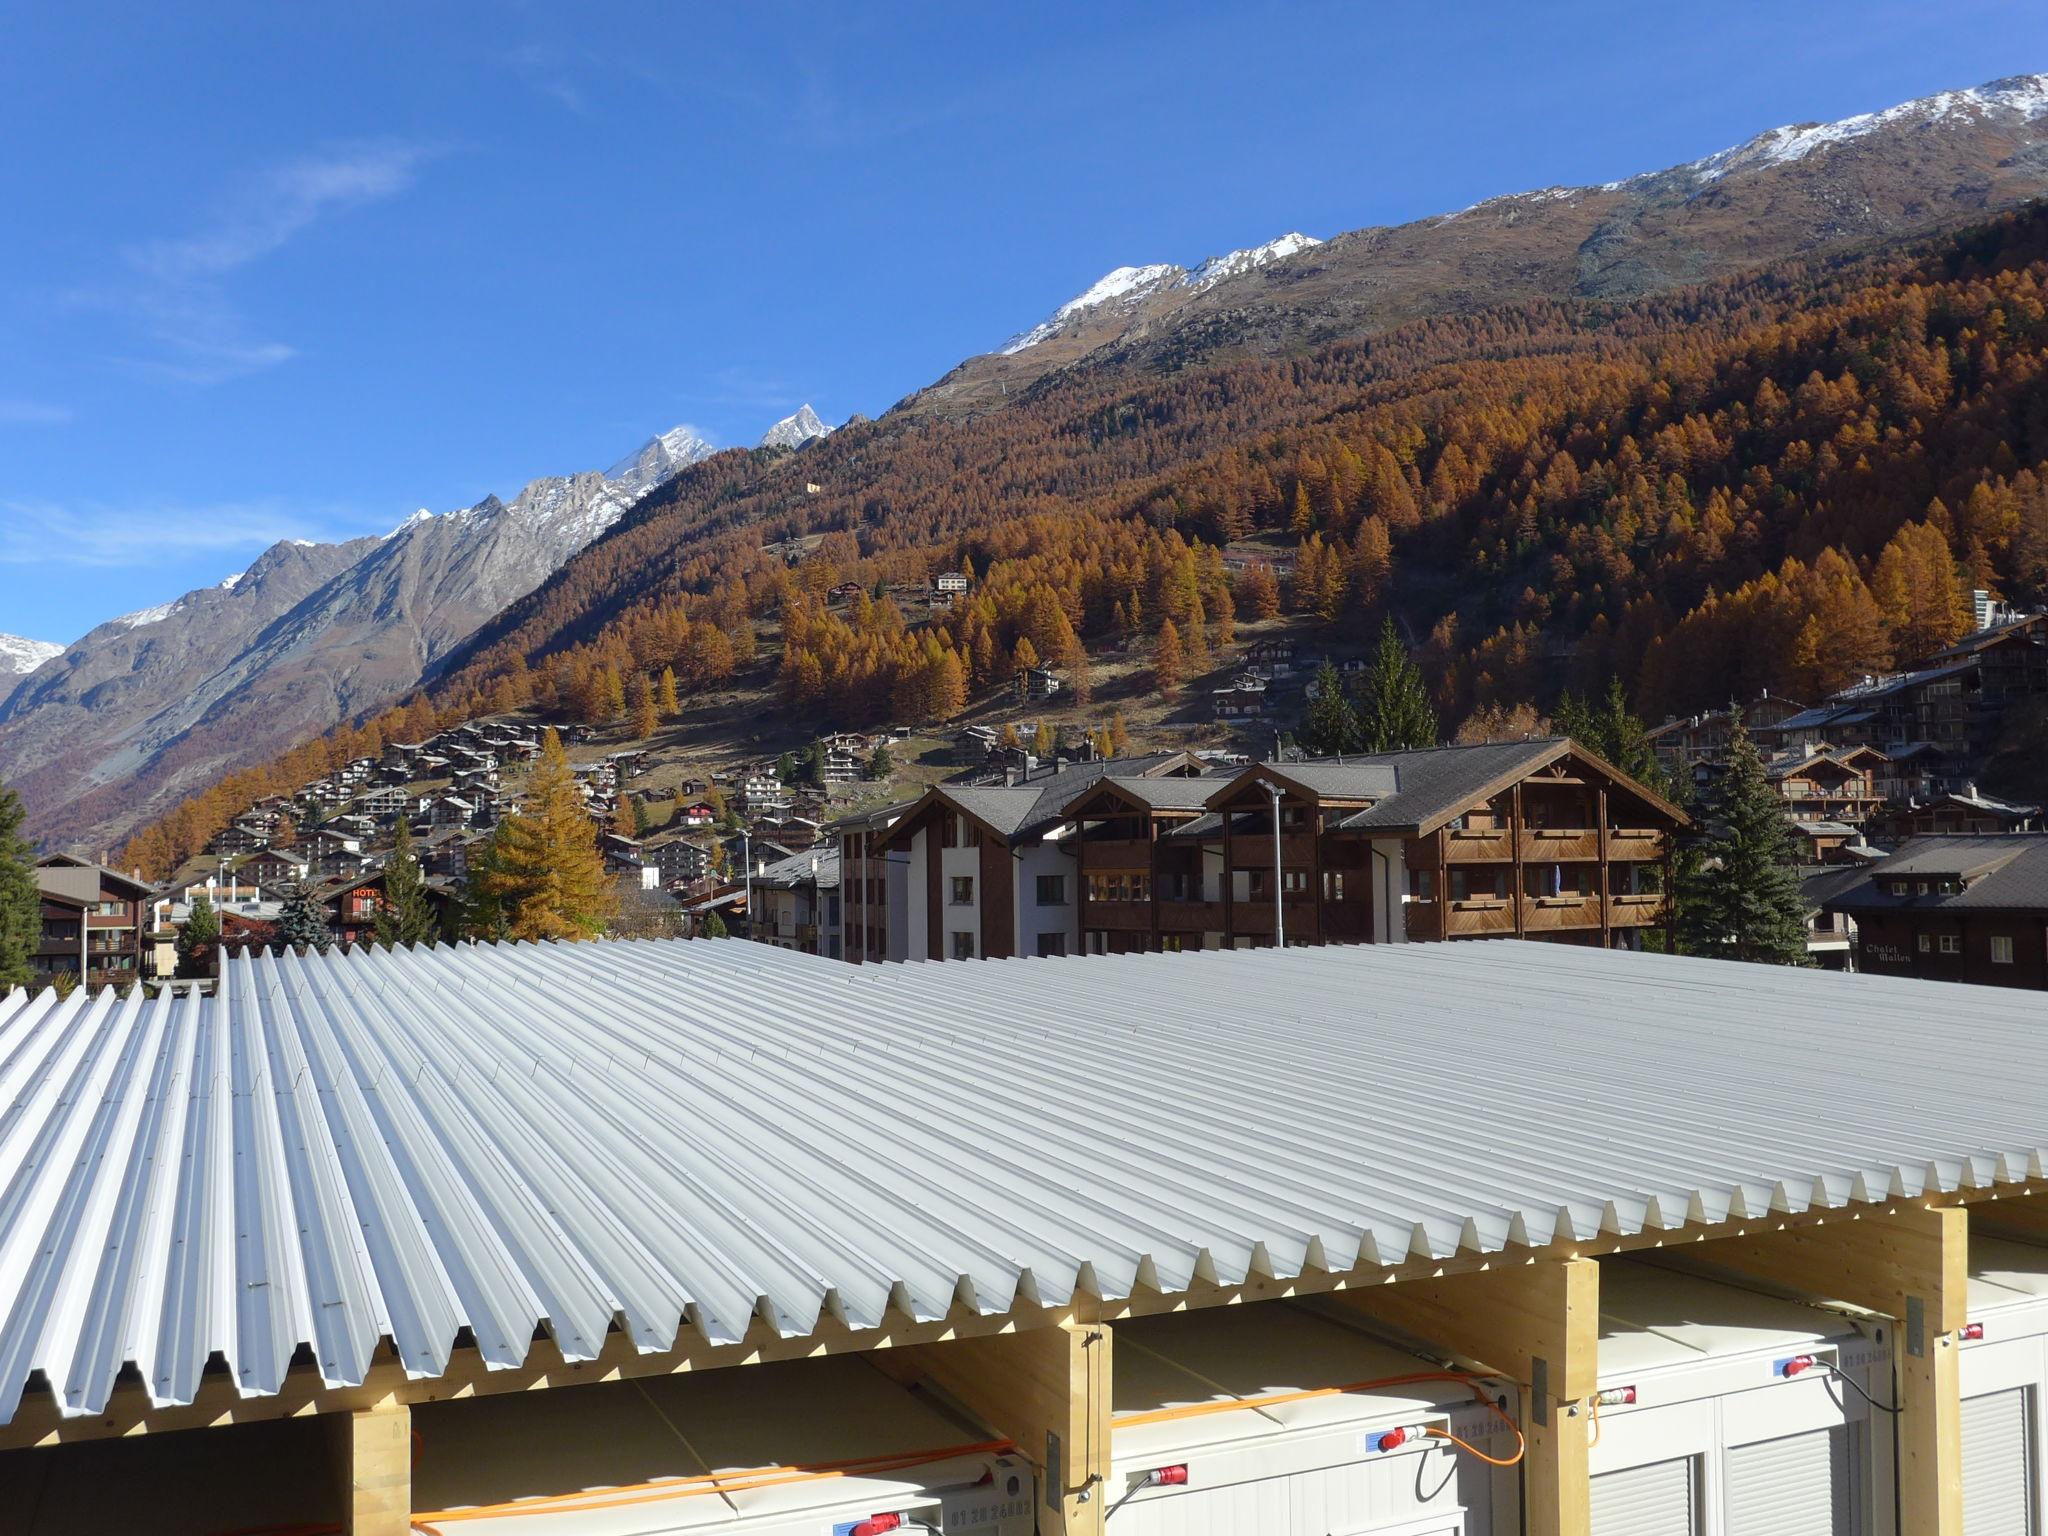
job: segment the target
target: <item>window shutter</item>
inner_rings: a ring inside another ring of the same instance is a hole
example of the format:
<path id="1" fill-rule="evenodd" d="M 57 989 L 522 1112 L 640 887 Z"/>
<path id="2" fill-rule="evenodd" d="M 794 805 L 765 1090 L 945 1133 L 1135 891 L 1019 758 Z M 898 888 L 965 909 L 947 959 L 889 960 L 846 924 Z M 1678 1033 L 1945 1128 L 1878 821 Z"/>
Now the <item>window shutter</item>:
<path id="1" fill-rule="evenodd" d="M 1688 1456 L 1597 1475 L 1591 1478 L 1591 1529 L 1594 1536 L 1696 1536 L 1698 1529 L 1696 1460 Z"/>
<path id="2" fill-rule="evenodd" d="M 1832 1427 L 1731 1448 L 1726 1456 L 1727 1536 L 1855 1536 L 1847 1426 Z"/>
<path id="3" fill-rule="evenodd" d="M 2032 1490 L 2033 1485 L 2028 1388 L 2018 1387 L 1965 1399 L 1962 1408 L 1964 1536 L 2033 1536 L 2035 1529 Z"/>

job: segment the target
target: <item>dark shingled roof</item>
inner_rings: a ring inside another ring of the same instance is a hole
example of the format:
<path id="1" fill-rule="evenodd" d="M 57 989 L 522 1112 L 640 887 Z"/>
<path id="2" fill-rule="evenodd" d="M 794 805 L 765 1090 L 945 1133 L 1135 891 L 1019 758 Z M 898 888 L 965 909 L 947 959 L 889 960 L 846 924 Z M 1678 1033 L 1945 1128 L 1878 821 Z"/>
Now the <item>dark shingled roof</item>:
<path id="1" fill-rule="evenodd" d="M 1183 752 L 1160 752 L 1139 756 L 1079 763 L 1016 785 L 969 786 L 952 784 L 935 786 L 933 792 L 1014 843 L 1036 836 L 1062 823 L 1068 804 L 1106 777 L 1135 782 L 1159 782 L 1158 778 L 1184 765 L 1200 768 L 1198 760 Z"/>
<path id="2" fill-rule="evenodd" d="M 2048 834 L 1997 834 L 1968 836 L 1929 835 L 1911 839 L 1888 858 L 1864 869 L 1864 879 L 1823 901 L 1826 910 L 1855 912 L 1933 910 L 2048 910 Z M 1961 892 L 1895 895 L 1888 883 L 1903 876 L 1918 879 L 1961 878 L 1965 883 Z"/>

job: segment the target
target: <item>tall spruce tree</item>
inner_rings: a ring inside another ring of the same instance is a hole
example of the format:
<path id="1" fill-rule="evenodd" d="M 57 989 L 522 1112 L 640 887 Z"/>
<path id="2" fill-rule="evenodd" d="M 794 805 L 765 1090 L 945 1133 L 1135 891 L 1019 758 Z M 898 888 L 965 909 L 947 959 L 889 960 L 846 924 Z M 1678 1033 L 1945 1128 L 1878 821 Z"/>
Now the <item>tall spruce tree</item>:
<path id="1" fill-rule="evenodd" d="M 40 896 L 34 870 L 34 851 L 20 831 L 25 815 L 17 794 L 0 785 L 0 996 L 17 987 L 26 987 L 32 979 L 31 961 L 40 931 Z"/>
<path id="2" fill-rule="evenodd" d="M 1682 949 L 1696 955 L 1793 966 L 1807 965 L 1805 905 L 1796 868 L 1798 847 L 1778 798 L 1766 779 L 1762 760 L 1737 711 L 1731 717 L 1731 742 L 1724 772 L 1703 796 L 1695 820 L 1704 829 L 1693 850 L 1692 867 L 1678 885 L 1678 927 Z"/>
<path id="3" fill-rule="evenodd" d="M 276 923 L 276 941 L 281 947 L 295 950 L 304 949 L 321 952 L 328 948 L 332 940 L 328 914 L 303 885 L 293 884 L 285 894 Z"/>
<path id="4" fill-rule="evenodd" d="M 602 935 L 616 905 L 598 850 L 595 826 L 583 807 L 582 798 L 558 735 L 552 728 L 545 734 L 541 755 L 527 782 L 524 806 L 501 824 L 494 867 L 485 888 L 503 904 L 507 935 L 514 938 L 586 939 Z"/>
<path id="5" fill-rule="evenodd" d="M 432 944 L 438 936 L 438 920 L 427 895 L 424 878 L 418 860 L 413 853 L 409 821 L 402 815 L 396 824 L 393 850 L 384 870 L 385 901 L 375 917 L 376 942 L 386 948 Z"/>
<path id="6" fill-rule="evenodd" d="M 1403 645 L 1390 616 L 1383 623 L 1376 652 L 1361 689 L 1358 716 L 1363 751 L 1378 752 L 1437 746 L 1441 741 L 1438 720 L 1420 672 Z"/>
<path id="7" fill-rule="evenodd" d="M 1658 793 L 1668 795 L 1671 786 L 1650 742 L 1644 723 L 1630 710 L 1619 678 L 1611 678 L 1600 702 L 1595 704 L 1566 692 L 1553 714 L 1554 730 L 1594 752 L 1631 778 Z"/>
<path id="8" fill-rule="evenodd" d="M 202 892 L 192 897 L 186 923 L 179 929 L 175 942 L 177 976 L 189 979 L 214 976 L 221 929 L 220 920 L 208 897 Z"/>
<path id="9" fill-rule="evenodd" d="M 1313 686 L 1314 696 L 1307 706 L 1300 735 L 1302 746 L 1313 755 L 1324 756 L 1355 752 L 1361 748 L 1363 737 L 1359 719 L 1346 692 L 1342 676 L 1332 661 L 1325 660 L 1318 671 Z"/>

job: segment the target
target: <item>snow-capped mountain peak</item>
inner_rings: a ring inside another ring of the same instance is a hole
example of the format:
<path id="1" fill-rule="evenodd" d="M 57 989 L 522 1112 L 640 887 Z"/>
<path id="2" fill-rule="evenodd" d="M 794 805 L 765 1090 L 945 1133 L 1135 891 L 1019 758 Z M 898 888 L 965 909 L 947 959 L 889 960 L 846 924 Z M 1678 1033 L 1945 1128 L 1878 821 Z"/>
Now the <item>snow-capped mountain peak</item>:
<path id="1" fill-rule="evenodd" d="M 634 453 L 612 465 L 604 474 L 604 478 L 629 499 L 637 499 L 682 470 L 710 456 L 716 449 L 686 423 L 655 436 Z"/>
<path id="2" fill-rule="evenodd" d="M 1964 119 L 2003 116 L 2029 120 L 2048 115 L 2048 73 L 2007 77 L 1972 88 L 1942 92 L 1879 111 L 1858 114 L 1832 122 L 1787 125 L 1774 128 L 1738 145 L 1683 166 L 1709 182 L 1734 171 L 1790 163 L 1830 146 L 1846 143 L 1892 126 L 1932 125 Z"/>
<path id="3" fill-rule="evenodd" d="M 64 645 L 35 640 L 9 634 L 0 634 L 0 681 L 17 678 L 34 671 L 45 662 L 65 651 Z"/>
<path id="4" fill-rule="evenodd" d="M 1065 323 L 1082 313 L 1110 305 L 1126 308 L 1185 274 L 1185 269 L 1169 264 L 1117 267 L 1078 295 L 1060 306 L 1044 321 L 1010 339 L 999 351 L 1004 355 L 1013 355 L 1058 333 Z"/>
<path id="5" fill-rule="evenodd" d="M 1291 232 L 1260 246 L 1230 252 L 1222 256 L 1210 257 L 1178 279 L 1176 286 L 1197 290 L 1205 289 L 1215 283 L 1318 246 L 1323 242 L 1299 232 Z"/>
<path id="6" fill-rule="evenodd" d="M 833 429 L 820 418 L 810 404 L 806 403 L 796 412 L 773 424 L 762 437 L 759 446 L 797 448 L 810 441 L 829 435 Z"/>
<path id="7" fill-rule="evenodd" d="M 1082 317 L 1106 310 L 1115 313 L 1131 313 L 1156 295 L 1172 291 L 1191 296 L 1214 285 L 1314 247 L 1322 242 L 1296 231 L 1264 244 L 1208 258 L 1191 269 L 1168 263 L 1118 267 L 1054 311 L 1047 319 L 1009 339 L 999 350 L 999 355 L 1012 356 L 1063 332 Z"/>

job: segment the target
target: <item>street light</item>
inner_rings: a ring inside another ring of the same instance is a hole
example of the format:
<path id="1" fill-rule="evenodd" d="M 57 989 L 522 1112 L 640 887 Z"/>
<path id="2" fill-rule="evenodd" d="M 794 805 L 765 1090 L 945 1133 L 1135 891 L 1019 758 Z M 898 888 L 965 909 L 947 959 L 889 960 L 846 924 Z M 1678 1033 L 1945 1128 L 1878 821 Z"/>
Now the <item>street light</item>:
<path id="1" fill-rule="evenodd" d="M 1273 815 L 1273 834 L 1275 861 L 1274 870 L 1274 897 L 1276 928 L 1276 948 L 1284 950 L 1284 911 L 1282 887 L 1284 883 L 1280 821 L 1282 791 L 1278 784 L 1267 780 L 1260 780 L 1262 785 L 1272 797 Z"/>
<path id="2" fill-rule="evenodd" d="M 751 901 L 752 867 L 750 844 L 750 830 L 742 827 L 743 855 L 744 903 L 747 916 L 749 939 L 758 941 L 755 926 L 755 916 Z"/>

